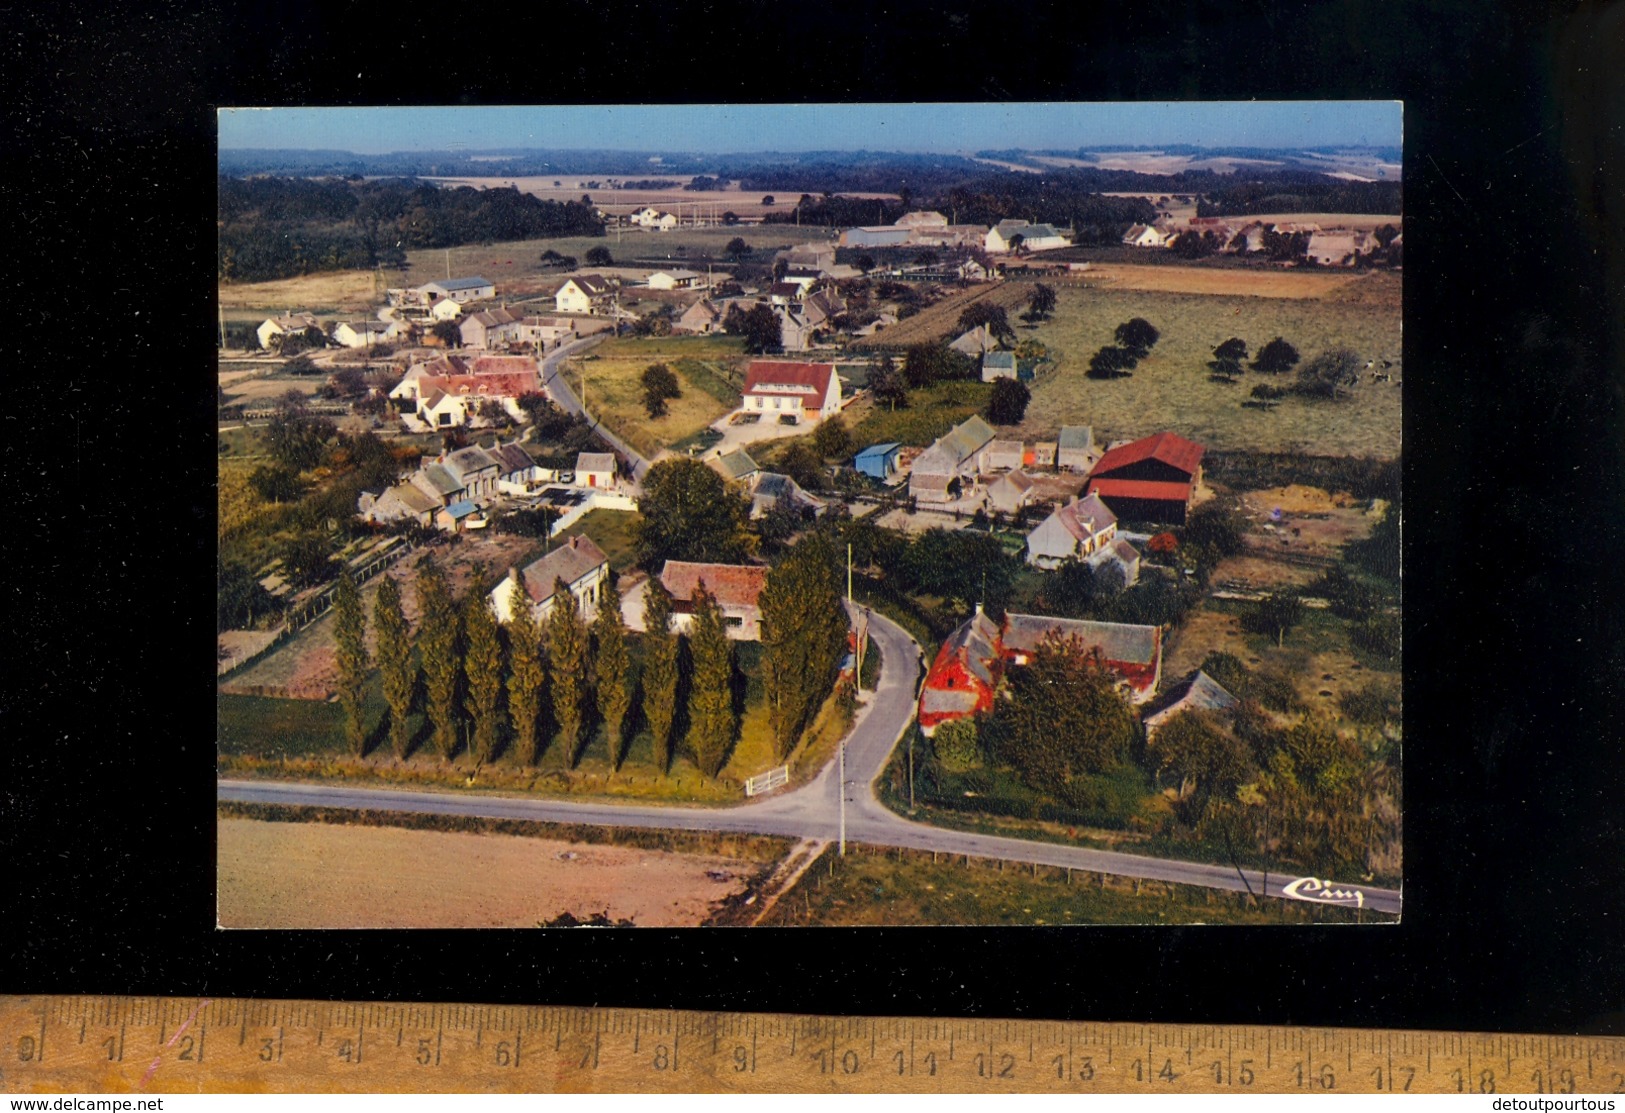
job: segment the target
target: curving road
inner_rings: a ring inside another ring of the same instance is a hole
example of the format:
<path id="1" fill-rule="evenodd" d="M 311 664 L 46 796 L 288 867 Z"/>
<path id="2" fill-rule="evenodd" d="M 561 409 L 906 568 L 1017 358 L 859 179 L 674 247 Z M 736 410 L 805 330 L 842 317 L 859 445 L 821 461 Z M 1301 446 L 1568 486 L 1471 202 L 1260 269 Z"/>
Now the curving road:
<path id="1" fill-rule="evenodd" d="M 871 613 L 871 634 L 882 650 L 882 674 L 876 691 L 865 693 L 856 722 L 846 742 L 846 837 L 853 842 L 1030 863 L 1278 897 L 1295 877 L 1236 868 L 945 829 L 911 821 L 884 808 L 873 788 L 913 720 L 921 647 L 901 628 L 879 613 Z M 758 801 L 727 808 L 655 806 L 450 792 L 426 792 L 267 781 L 221 780 L 217 797 L 224 801 L 315 806 L 623 826 L 750 833 L 834 841 L 840 837 L 841 809 L 840 761 L 833 761 L 815 779 L 799 788 Z M 1357 892 L 1363 907 L 1398 914 L 1402 901 L 1400 891 L 1338 883 L 1345 903 Z M 1314 896 L 1315 885 L 1299 883 L 1306 896 Z"/>
<path id="2" fill-rule="evenodd" d="M 580 416 L 593 423 L 595 433 L 625 458 L 629 464 L 634 482 L 641 482 L 651 463 L 607 427 L 597 422 L 585 410 L 580 400 L 560 370 L 563 360 L 586 350 L 614 334 L 600 333 L 561 346 L 542 360 L 540 366 L 541 380 L 550 397 L 565 411 Z"/>

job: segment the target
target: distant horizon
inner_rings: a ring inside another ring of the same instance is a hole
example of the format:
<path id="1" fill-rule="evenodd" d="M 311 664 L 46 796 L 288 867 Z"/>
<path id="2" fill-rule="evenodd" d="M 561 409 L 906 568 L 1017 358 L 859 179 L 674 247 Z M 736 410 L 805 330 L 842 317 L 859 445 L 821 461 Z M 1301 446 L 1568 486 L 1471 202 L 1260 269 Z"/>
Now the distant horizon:
<path id="1" fill-rule="evenodd" d="M 531 150 L 700 155 L 803 154 L 815 151 L 963 155 L 979 150 L 1073 150 L 1108 147 L 1159 148 L 1169 146 L 1287 150 L 1320 147 L 1401 147 L 1403 105 L 1396 101 L 1245 101 L 1241 102 L 899 104 L 302 108 L 221 108 L 217 115 L 220 151 L 335 151 L 358 156 Z"/>

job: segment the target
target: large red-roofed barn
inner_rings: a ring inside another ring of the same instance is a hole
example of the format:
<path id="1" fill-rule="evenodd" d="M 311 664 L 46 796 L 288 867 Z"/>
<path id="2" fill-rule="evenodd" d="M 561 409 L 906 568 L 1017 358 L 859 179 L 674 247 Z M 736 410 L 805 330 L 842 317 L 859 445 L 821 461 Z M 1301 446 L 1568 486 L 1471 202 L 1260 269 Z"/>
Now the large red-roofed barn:
<path id="1" fill-rule="evenodd" d="M 1097 494 L 1120 520 L 1183 524 L 1201 479 L 1201 461 L 1205 451 L 1204 447 L 1168 431 L 1110 449 L 1091 471 L 1084 494 Z"/>

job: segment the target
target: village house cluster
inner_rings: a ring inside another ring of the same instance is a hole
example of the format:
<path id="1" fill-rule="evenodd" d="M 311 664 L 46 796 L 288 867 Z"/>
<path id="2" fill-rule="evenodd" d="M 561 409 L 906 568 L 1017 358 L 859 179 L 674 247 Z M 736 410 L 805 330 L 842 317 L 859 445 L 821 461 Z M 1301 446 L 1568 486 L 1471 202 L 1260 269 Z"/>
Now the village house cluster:
<path id="1" fill-rule="evenodd" d="M 1267 251 L 1272 237 L 1293 237 L 1302 250 L 1290 252 L 1316 265 L 1331 267 L 1350 267 L 1373 260 L 1381 252 L 1401 249 L 1404 235 L 1398 231 L 1385 242 L 1373 231 L 1340 227 L 1324 228 L 1319 223 L 1294 221 L 1269 222 L 1218 217 L 1191 217 L 1183 224 L 1165 213 L 1149 224 L 1135 224 L 1122 236 L 1124 246 L 1176 250 L 1200 240 L 1202 247 L 1223 254 L 1247 254 Z"/>

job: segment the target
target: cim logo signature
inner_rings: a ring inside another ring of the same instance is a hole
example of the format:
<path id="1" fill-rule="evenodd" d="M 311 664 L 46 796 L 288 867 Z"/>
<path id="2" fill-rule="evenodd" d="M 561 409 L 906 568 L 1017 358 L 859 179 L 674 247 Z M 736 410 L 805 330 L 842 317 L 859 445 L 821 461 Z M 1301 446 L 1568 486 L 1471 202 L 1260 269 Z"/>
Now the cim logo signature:
<path id="1" fill-rule="evenodd" d="M 1310 902 L 1363 907 L 1364 895 L 1363 890 L 1336 888 L 1331 882 L 1311 877 L 1304 877 L 1293 881 L 1283 887 L 1282 894 L 1286 897 Z"/>

